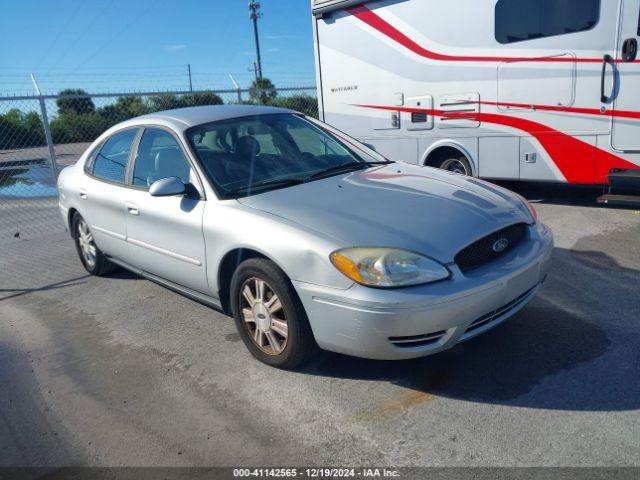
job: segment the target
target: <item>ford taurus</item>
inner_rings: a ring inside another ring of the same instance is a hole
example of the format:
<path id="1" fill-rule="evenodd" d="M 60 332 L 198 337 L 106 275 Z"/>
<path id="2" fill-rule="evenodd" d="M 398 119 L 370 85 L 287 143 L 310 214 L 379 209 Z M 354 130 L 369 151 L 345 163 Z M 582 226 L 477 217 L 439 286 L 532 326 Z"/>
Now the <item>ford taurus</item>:
<path id="1" fill-rule="evenodd" d="M 316 120 L 286 109 L 248 106 L 217 106 L 188 108 L 145 115 L 114 126 L 98 138 L 76 164 L 61 171 L 58 182 L 60 209 L 86 271 L 105 276 L 118 265 L 234 317 L 238 331 L 250 352 L 261 361 L 280 368 L 295 369 L 320 349 L 374 359 L 406 359 L 435 353 L 491 329 L 521 309 L 536 295 L 546 276 L 553 244 L 552 232 L 536 218 L 535 210 L 521 197 L 493 184 L 450 172 L 390 161 L 356 140 Z"/>

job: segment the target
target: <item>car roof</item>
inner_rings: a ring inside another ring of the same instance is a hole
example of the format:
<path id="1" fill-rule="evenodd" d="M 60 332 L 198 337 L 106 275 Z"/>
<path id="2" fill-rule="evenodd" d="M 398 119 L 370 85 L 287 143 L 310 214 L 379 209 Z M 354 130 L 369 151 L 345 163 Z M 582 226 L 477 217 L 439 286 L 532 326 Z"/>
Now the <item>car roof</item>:
<path id="1" fill-rule="evenodd" d="M 137 117 L 128 121 L 137 124 L 170 123 L 176 130 L 184 130 L 190 127 L 206 123 L 235 118 L 249 116 L 279 113 L 296 113 L 288 109 L 272 107 L 249 105 L 217 105 L 213 106 L 205 106 L 189 107 L 171 110 L 161 111 Z"/>

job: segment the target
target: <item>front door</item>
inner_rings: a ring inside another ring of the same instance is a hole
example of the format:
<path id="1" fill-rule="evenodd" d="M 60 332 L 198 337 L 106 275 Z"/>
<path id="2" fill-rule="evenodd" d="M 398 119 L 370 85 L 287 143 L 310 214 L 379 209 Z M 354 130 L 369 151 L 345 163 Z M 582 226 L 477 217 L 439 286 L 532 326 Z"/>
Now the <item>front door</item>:
<path id="1" fill-rule="evenodd" d="M 614 90 L 615 103 L 614 108 L 618 111 L 627 111 L 640 112 L 640 56 L 637 49 L 640 44 L 640 0 L 622 0 L 621 21 L 617 45 L 616 58 L 616 86 Z M 616 116 L 613 121 L 612 142 L 613 148 L 620 151 L 640 151 L 640 138 L 638 121 L 634 119 Z"/>
<path id="2" fill-rule="evenodd" d="M 146 128 L 140 140 L 130 180 L 131 185 L 125 201 L 127 240 L 131 264 L 145 271 L 202 293 L 208 293 L 205 258 L 205 247 L 202 221 L 205 202 L 197 191 L 197 186 L 189 195 L 166 197 L 153 197 L 147 192 L 153 182 L 166 177 L 177 177 L 187 184 L 195 184 L 197 180 L 190 163 L 179 142 L 169 131 L 159 128 Z"/>

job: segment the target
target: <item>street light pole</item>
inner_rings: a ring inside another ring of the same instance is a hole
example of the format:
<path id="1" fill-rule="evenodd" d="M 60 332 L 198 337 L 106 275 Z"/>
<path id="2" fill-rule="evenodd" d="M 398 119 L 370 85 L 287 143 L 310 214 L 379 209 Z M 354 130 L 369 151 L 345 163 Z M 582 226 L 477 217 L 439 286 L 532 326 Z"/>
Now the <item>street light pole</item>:
<path id="1" fill-rule="evenodd" d="M 259 11 L 260 7 L 260 2 L 250 1 L 248 5 L 249 9 L 249 13 L 250 17 L 253 22 L 255 42 L 256 46 L 257 62 L 257 72 L 258 78 L 262 78 L 262 67 L 260 50 L 258 30 L 258 19 L 262 17 L 262 15 Z"/>

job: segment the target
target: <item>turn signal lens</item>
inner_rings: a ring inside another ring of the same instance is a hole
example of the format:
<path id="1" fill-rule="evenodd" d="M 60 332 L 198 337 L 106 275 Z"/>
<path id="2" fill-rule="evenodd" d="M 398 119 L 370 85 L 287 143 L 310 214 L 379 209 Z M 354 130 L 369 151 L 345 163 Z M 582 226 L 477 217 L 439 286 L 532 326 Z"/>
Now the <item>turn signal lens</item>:
<path id="1" fill-rule="evenodd" d="M 330 256 L 330 260 L 335 267 L 346 276 L 357 283 L 367 286 L 383 288 L 389 288 L 411 286 L 434 282 L 448 278 L 451 273 L 443 265 L 427 257 L 417 253 L 405 250 L 380 247 L 369 247 L 363 248 L 355 247 L 335 251 Z"/>

